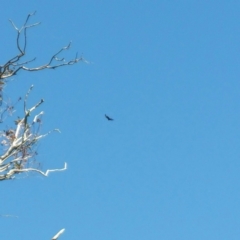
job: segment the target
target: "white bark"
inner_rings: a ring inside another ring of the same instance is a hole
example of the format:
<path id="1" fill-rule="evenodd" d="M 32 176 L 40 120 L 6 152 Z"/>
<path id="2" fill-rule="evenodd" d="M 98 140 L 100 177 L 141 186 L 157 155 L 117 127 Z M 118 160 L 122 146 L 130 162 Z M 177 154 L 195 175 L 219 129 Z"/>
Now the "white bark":
<path id="1" fill-rule="evenodd" d="M 61 229 L 52 239 L 53 240 L 57 240 L 62 233 L 64 233 L 65 229 Z"/>

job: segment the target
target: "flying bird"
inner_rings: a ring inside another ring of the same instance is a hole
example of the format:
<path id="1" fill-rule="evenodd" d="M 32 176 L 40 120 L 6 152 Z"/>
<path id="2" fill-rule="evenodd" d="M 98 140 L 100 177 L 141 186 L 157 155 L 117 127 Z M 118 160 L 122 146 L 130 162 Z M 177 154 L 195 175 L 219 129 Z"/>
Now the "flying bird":
<path id="1" fill-rule="evenodd" d="M 111 118 L 105 114 L 105 118 L 106 116 L 107 120 L 111 121 L 115 120 Z"/>

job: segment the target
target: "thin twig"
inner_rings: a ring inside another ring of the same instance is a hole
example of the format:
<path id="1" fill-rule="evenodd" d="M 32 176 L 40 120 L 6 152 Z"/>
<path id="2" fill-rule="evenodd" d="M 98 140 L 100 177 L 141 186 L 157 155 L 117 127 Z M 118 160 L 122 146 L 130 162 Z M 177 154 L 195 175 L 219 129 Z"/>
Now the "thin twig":
<path id="1" fill-rule="evenodd" d="M 34 12 L 29 14 L 28 15 L 23 26 L 19 29 L 10 18 L 9 20 L 10 22 L 13 27 L 17 32 L 16 44 L 19 52 L 19 54 L 18 54 L 6 62 L 4 65 L 0 66 L 1 71 L 0 72 L 0 79 L 5 79 L 17 74 L 19 70 L 32 71 L 39 71 L 45 69 L 55 69 L 59 67 L 76 64 L 80 61 L 82 61 L 86 63 L 89 63 L 82 57 L 78 57 L 77 52 L 75 58 L 72 59 L 68 61 L 65 61 L 65 58 L 59 58 L 58 55 L 62 52 L 71 48 L 71 42 L 66 46 L 61 48 L 60 50 L 51 57 L 48 63 L 43 65 L 31 68 L 27 67 L 27 64 L 34 61 L 36 58 L 22 62 L 22 63 L 19 62 L 24 55 L 26 54 L 27 40 L 27 30 L 40 24 L 40 22 L 35 23 L 30 25 L 27 25 L 29 20 L 31 16 L 32 16 L 37 12 Z M 23 34 L 24 40 L 23 45 L 21 48 L 20 41 L 20 37 L 23 32 Z M 58 62 L 62 62 L 59 64 L 54 64 L 54 61 Z"/>

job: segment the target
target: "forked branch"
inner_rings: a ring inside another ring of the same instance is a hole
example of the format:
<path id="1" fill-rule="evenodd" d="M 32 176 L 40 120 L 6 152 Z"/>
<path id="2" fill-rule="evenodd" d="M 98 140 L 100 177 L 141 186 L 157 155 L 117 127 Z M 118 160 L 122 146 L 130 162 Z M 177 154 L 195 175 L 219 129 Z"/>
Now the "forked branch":
<path id="1" fill-rule="evenodd" d="M 24 172 L 38 172 L 44 176 L 48 176 L 49 172 L 62 171 L 67 169 L 67 165 L 65 162 L 64 168 L 47 170 L 46 173 L 40 170 L 32 167 L 29 164 L 30 159 L 34 157 L 37 153 L 33 150 L 36 145 L 40 139 L 48 135 L 51 131 L 46 134 L 39 134 L 39 126 L 41 123 L 41 116 L 43 115 L 43 111 L 35 115 L 31 121 L 30 117 L 31 113 L 35 110 L 44 102 L 43 99 L 29 109 L 27 109 L 27 100 L 30 93 L 34 86 L 31 86 L 26 95 L 24 101 L 24 117 L 16 121 L 16 128 L 11 128 L 3 132 L 1 136 L 2 140 L 0 144 L 8 149 L 0 157 L 0 173 L 3 173 L 0 176 L 0 180 L 5 180 L 13 178 L 15 174 L 18 174 Z M 57 128 L 53 131 L 59 131 Z"/>
<path id="2" fill-rule="evenodd" d="M 77 53 L 75 57 L 75 58 L 72 59 L 67 61 L 65 58 L 59 58 L 59 54 L 66 50 L 69 50 L 71 46 L 71 42 L 66 46 L 61 48 L 60 50 L 53 55 L 47 63 L 39 66 L 33 67 L 28 67 L 27 65 L 35 60 L 36 58 L 24 61 L 21 61 L 24 56 L 26 55 L 27 41 L 27 33 L 28 29 L 36 26 L 40 24 L 40 22 L 39 22 L 32 24 L 28 24 L 29 20 L 36 12 L 32 12 L 34 13 L 28 14 L 28 15 L 23 26 L 20 28 L 17 27 L 12 20 L 9 20 L 13 27 L 17 32 L 16 43 L 19 53 L 13 57 L 4 64 L 0 66 L 0 79 L 5 79 L 17 74 L 17 72 L 21 70 L 30 71 L 39 71 L 45 69 L 55 69 L 59 67 L 76 64 L 77 62 L 81 61 L 88 62 L 82 57 L 78 57 Z M 20 44 L 20 39 L 23 34 L 23 44 Z"/>

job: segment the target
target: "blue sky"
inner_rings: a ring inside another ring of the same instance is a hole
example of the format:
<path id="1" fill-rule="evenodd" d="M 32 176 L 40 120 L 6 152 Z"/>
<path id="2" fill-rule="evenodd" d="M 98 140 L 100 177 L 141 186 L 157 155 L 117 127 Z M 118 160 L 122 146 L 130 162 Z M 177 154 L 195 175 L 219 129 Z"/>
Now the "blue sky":
<path id="1" fill-rule="evenodd" d="M 2 35 L 0 40 L 1 64 L 17 53 L 15 42 L 15 33 L 8 21 L 9 17 L 20 27 L 28 13 L 37 10 L 32 22 L 41 21 L 41 25 L 29 31 L 27 54 L 29 58 L 37 56 L 36 64 L 45 63 L 51 55 L 72 40 L 72 49 L 64 54 L 69 60 L 77 52 L 88 60 L 90 64 L 80 63 L 76 65 L 59 69 L 32 73 L 19 72 L 5 90 L 5 97 L 13 99 L 24 95 L 31 84 L 35 86 L 29 100 L 29 107 L 43 97 L 46 101 L 41 108 L 44 112 L 42 133 L 58 127 L 62 134 L 54 133 L 39 143 L 37 149 L 39 154 L 37 158 L 43 170 L 50 168 L 61 168 L 67 161 L 68 171 L 53 173 L 47 178 L 35 174 L 18 176 L 15 180 L 1 182 L 0 214 L 15 214 L 18 218 L 0 218 L 1 226 L 0 239 L 50 239 L 61 227 L 67 230 L 59 239 L 149 240 L 162 239 L 170 240 L 203 239 L 232 240 L 240 238 L 240 192 L 240 160 L 239 140 L 240 136 L 240 70 L 240 34 L 239 1 L 124 1 L 82 1 L 10 0 L 1 4 L 0 22 Z M 105 113 L 114 118 L 114 122 L 108 122 L 104 117 Z M 20 103 L 15 117 L 22 115 L 22 108 Z M 2 129 L 12 124 L 12 118 L 2 125 Z"/>

